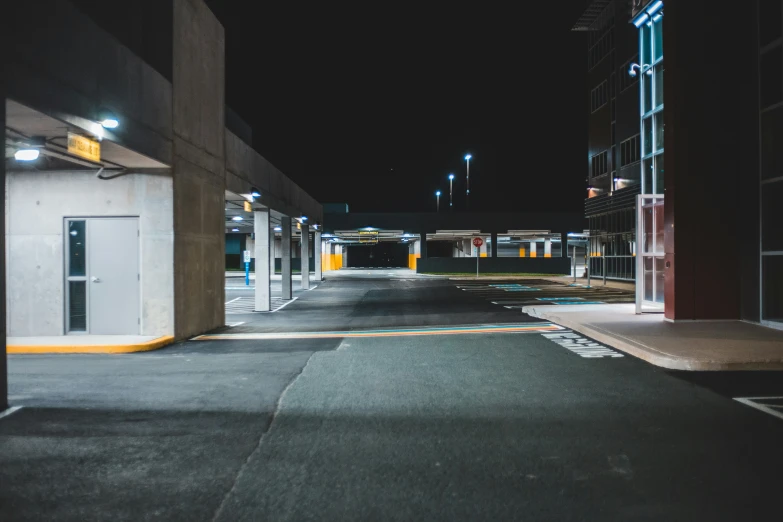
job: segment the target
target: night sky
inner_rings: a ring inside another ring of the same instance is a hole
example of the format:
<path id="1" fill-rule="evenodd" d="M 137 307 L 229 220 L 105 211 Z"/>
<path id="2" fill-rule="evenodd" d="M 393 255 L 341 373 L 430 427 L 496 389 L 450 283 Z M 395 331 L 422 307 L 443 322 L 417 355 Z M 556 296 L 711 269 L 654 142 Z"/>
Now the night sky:
<path id="1" fill-rule="evenodd" d="M 351 8 L 330 3 L 312 4 L 208 0 L 209 5 L 226 28 L 226 102 L 253 127 L 255 148 L 321 202 L 348 202 L 352 211 L 434 211 L 436 189 L 443 190 L 441 205 L 447 204 L 448 172 L 455 172 L 455 210 L 465 207 L 465 153 L 471 152 L 471 207 L 475 210 L 525 210 L 582 211 L 586 169 L 586 45 L 584 35 L 569 31 L 587 3 L 583 0 L 542 1 L 480 8 L 477 2 L 467 10 L 446 3 L 437 8 L 393 3 L 354 4 Z"/>

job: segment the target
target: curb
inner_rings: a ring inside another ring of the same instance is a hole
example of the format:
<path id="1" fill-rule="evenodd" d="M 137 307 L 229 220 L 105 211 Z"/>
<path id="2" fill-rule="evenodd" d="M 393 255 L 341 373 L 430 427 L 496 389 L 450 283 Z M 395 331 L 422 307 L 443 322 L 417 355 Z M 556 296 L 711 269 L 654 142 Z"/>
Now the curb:
<path id="1" fill-rule="evenodd" d="M 163 336 L 144 343 L 121 345 L 10 345 L 6 347 L 6 353 L 11 354 L 116 354 L 132 353 L 156 350 L 168 345 L 174 342 L 174 336 Z"/>
<path id="2" fill-rule="evenodd" d="M 595 340 L 656 366 L 671 370 L 686 371 L 718 371 L 783 370 L 783 360 L 766 360 L 727 362 L 713 361 L 689 358 L 672 355 L 630 339 L 618 336 L 596 326 L 570 321 L 566 318 L 539 309 L 535 307 L 523 307 L 522 312 L 534 317 L 546 320 L 590 337 Z"/>

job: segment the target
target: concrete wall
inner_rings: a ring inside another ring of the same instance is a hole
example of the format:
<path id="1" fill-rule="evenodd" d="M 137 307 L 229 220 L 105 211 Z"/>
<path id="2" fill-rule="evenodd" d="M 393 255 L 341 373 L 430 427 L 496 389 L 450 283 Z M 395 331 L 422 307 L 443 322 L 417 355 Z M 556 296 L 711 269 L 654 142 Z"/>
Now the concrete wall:
<path id="1" fill-rule="evenodd" d="M 139 216 L 140 238 L 141 302 L 141 334 L 146 335 L 170 335 L 174 333 L 173 293 L 172 178 L 164 175 L 131 174 L 112 180 L 98 180 L 92 172 L 26 172 L 7 173 L 5 188 L 7 194 L 5 220 L 6 246 L 8 255 L 6 276 L 7 298 L 12 305 L 7 308 L 8 336 L 63 335 L 65 326 L 64 279 L 64 221 L 65 217 Z"/>
<path id="2" fill-rule="evenodd" d="M 5 163 L 3 160 L 0 164 L 0 205 L 2 205 L 0 216 L 0 251 L 0 411 L 4 410 L 8 405 L 7 398 L 7 367 L 6 344 L 6 302 L 5 267 L 6 250 L 5 245 L 5 223 L 6 205 L 5 182 Z M 0 123 L 5 129 L 5 73 L 4 64 L 0 63 Z"/>
<path id="3" fill-rule="evenodd" d="M 81 128 L 97 120 L 99 111 L 103 106 L 113 111 L 123 124 L 116 129 L 104 132 L 108 139 L 166 164 L 170 164 L 172 131 L 171 108 L 172 99 L 171 84 L 160 74 L 103 30 L 68 2 L 60 0 L 36 0 L 33 5 L 29 2 L 4 2 L 0 33 L 12 31 L 13 35 L 23 35 L 23 40 L 12 43 L 13 52 L 4 53 L 7 70 L 7 97 Z M 4 27 L 6 23 L 13 24 L 12 28 Z M 29 15 L 34 8 L 35 16 Z"/>
<path id="4" fill-rule="evenodd" d="M 225 44 L 223 28 L 202 0 L 174 0 L 173 63 L 174 202 L 175 336 L 180 339 L 224 325 L 224 274 L 225 252 L 224 205 L 225 181 L 224 52 Z"/>
<path id="5" fill-rule="evenodd" d="M 570 274 L 569 258 L 488 258 L 479 258 L 479 271 L 485 273 L 530 273 L 553 274 Z M 416 273 L 476 273 L 476 258 L 446 258 L 422 258 L 417 260 Z"/>

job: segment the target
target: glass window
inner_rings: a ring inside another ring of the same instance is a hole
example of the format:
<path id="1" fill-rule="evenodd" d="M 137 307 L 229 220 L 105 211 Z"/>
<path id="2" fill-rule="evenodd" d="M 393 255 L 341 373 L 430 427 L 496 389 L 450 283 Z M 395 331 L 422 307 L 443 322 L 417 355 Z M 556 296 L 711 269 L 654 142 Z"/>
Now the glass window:
<path id="1" fill-rule="evenodd" d="M 86 331 L 86 281 L 68 281 L 69 289 L 69 330 L 78 332 L 82 331 Z"/>
<path id="2" fill-rule="evenodd" d="M 68 265 L 69 267 L 68 276 L 85 276 L 86 272 L 85 244 L 86 240 L 85 233 L 85 221 L 68 221 L 68 228 L 69 261 Z"/>
<path id="3" fill-rule="evenodd" d="M 647 117 L 643 122 L 643 155 L 648 155 L 653 152 L 652 141 L 652 117 Z"/>
<path id="4" fill-rule="evenodd" d="M 648 194 L 653 193 L 653 170 L 652 168 L 653 160 L 654 159 L 650 158 L 643 161 L 643 193 Z"/>
<path id="5" fill-rule="evenodd" d="M 654 60 L 657 60 L 663 57 L 663 35 L 662 30 L 663 18 L 661 17 L 654 23 L 652 28 L 653 36 Z"/>
<path id="6" fill-rule="evenodd" d="M 643 79 L 643 88 L 644 92 L 643 105 L 643 112 L 646 113 L 653 109 L 652 100 L 652 84 L 653 76 L 646 72 L 642 75 Z"/>
<path id="7" fill-rule="evenodd" d="M 656 151 L 660 150 L 664 148 L 664 114 L 662 110 L 654 115 L 655 139 L 655 149 Z"/>
<path id="8" fill-rule="evenodd" d="M 761 55 L 760 61 L 761 91 L 761 107 L 763 108 L 778 102 L 783 98 L 783 49 L 779 46 Z"/>
<path id="9" fill-rule="evenodd" d="M 768 179 L 783 176 L 783 136 L 783 108 L 777 108 L 761 114 L 761 175 L 762 179 Z"/>
<path id="10" fill-rule="evenodd" d="M 765 184 L 761 185 L 762 207 L 762 251 L 783 251 L 783 181 Z"/>
<path id="11" fill-rule="evenodd" d="M 651 42 L 650 38 L 651 30 L 650 25 L 644 24 L 640 30 L 641 38 L 640 37 L 641 45 L 641 65 L 650 64 L 652 60 L 651 59 L 652 54 L 651 51 Z"/>
<path id="12" fill-rule="evenodd" d="M 664 194 L 664 154 L 659 154 L 654 157 L 655 169 L 655 194 Z"/>
<path id="13" fill-rule="evenodd" d="M 763 299 L 762 306 L 762 319 L 769 321 L 783 322 L 783 256 L 771 256 L 762 256 Z"/>
<path id="14" fill-rule="evenodd" d="M 781 37 L 781 23 L 782 17 L 780 0 L 760 0 L 759 5 L 759 36 L 761 45 L 764 46 Z"/>
<path id="15" fill-rule="evenodd" d="M 655 67 L 654 75 L 655 91 L 655 106 L 656 108 L 664 104 L 664 66 L 662 62 Z"/>

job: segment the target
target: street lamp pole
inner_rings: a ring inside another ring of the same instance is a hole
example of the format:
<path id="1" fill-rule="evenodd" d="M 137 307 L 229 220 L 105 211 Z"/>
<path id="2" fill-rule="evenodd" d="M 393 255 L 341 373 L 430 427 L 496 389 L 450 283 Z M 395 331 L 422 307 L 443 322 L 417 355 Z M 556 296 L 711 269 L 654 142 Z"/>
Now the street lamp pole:
<path id="1" fill-rule="evenodd" d="M 453 209 L 453 184 L 454 174 L 449 174 L 448 178 L 450 183 L 450 199 L 449 203 L 450 209 Z"/>
<path id="2" fill-rule="evenodd" d="M 439 212 L 439 210 L 441 191 L 439 190 L 435 193 L 437 200 L 436 206 L 437 212 Z"/>
<path id="3" fill-rule="evenodd" d="M 472 158 L 472 154 L 467 154 L 465 157 L 467 164 L 466 191 L 466 205 L 469 209 L 470 184 L 469 186 L 469 171 L 470 159 Z"/>

